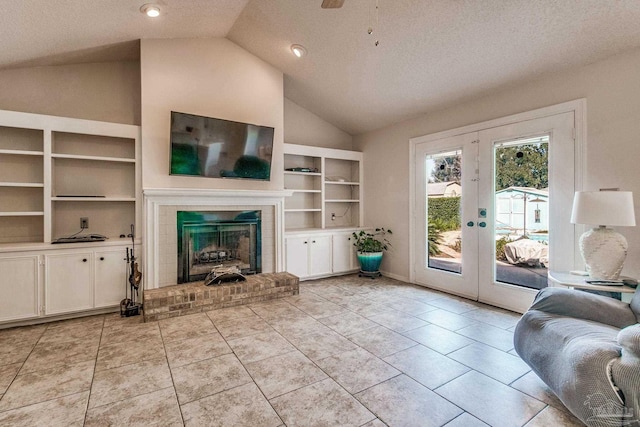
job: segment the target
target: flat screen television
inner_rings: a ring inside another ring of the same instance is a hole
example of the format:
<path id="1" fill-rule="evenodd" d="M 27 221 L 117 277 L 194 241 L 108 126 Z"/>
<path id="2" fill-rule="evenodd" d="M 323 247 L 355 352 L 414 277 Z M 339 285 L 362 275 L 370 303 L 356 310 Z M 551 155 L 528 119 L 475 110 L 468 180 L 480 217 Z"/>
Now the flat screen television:
<path id="1" fill-rule="evenodd" d="M 176 175 L 263 180 L 270 181 L 271 164 L 274 134 L 274 128 L 171 111 L 171 138 L 170 175 Z"/>

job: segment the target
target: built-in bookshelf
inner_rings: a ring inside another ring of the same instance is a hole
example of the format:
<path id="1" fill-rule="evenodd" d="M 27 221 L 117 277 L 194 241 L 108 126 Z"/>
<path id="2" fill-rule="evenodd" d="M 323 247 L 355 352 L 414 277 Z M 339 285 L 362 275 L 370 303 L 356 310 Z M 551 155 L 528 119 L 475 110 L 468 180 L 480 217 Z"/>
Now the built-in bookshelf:
<path id="1" fill-rule="evenodd" d="M 362 226 L 362 153 L 352 151 L 306 146 L 294 144 L 285 144 L 284 153 L 284 162 L 285 166 L 284 177 L 285 189 L 293 191 L 293 194 L 285 200 L 285 223 L 287 231 L 298 230 L 344 228 L 358 227 Z"/>
<path id="2" fill-rule="evenodd" d="M 89 218 L 89 232 L 116 238 L 129 232 L 131 224 L 140 223 L 140 203 L 141 192 L 139 158 L 140 147 L 138 126 L 127 125 L 8 111 L 0 111 L 0 205 L 0 244 L 25 243 L 48 243 L 57 238 L 74 234 L 80 230 L 80 218 Z"/>

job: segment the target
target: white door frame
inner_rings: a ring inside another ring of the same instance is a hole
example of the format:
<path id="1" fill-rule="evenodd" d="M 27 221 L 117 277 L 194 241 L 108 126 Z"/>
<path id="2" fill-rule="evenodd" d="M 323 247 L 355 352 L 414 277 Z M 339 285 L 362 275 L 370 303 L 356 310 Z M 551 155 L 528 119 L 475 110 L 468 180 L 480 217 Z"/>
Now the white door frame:
<path id="1" fill-rule="evenodd" d="M 493 128 L 568 112 L 573 112 L 575 119 L 574 157 L 575 191 L 581 191 L 583 187 L 583 173 L 586 168 L 586 162 L 585 143 L 587 134 L 586 113 L 586 99 L 583 98 L 530 111 L 474 124 L 458 128 L 413 138 L 410 139 L 409 164 L 410 177 L 409 181 L 410 201 L 409 236 L 415 236 L 418 222 L 415 196 L 416 186 L 416 169 L 414 165 L 417 144 L 426 143 L 463 134 L 482 131 Z M 410 267 L 409 278 L 411 283 L 415 283 L 416 275 L 415 269 L 416 255 L 415 245 L 411 242 L 409 246 Z M 581 264 L 577 239 L 575 239 L 572 257 L 574 267 Z M 578 236 L 579 230 L 575 230 Z"/>

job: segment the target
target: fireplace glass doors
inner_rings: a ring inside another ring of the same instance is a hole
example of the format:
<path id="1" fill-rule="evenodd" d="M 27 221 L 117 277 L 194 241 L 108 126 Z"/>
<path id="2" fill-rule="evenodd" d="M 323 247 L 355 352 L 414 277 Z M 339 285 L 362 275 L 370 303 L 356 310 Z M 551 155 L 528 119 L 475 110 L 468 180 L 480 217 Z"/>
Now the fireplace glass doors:
<path id="1" fill-rule="evenodd" d="M 261 230 L 260 211 L 208 212 L 179 211 L 177 220 L 178 230 L 178 283 L 183 283 L 203 280 L 213 267 L 219 266 L 230 267 L 236 267 L 244 274 L 253 274 L 261 272 Z"/>

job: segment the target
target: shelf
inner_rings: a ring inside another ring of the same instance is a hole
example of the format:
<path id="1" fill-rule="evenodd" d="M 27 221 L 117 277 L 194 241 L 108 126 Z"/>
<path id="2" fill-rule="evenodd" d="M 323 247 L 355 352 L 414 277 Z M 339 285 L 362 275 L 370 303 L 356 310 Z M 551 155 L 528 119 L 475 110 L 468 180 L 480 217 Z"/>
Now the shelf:
<path id="1" fill-rule="evenodd" d="M 16 182 L 0 182 L 0 187 L 29 187 L 40 188 L 44 187 L 44 183 L 36 183 Z"/>
<path id="2" fill-rule="evenodd" d="M 43 216 L 45 212 L 37 211 L 30 211 L 26 212 L 0 212 L 0 217 L 9 217 L 28 216 Z"/>
<path id="3" fill-rule="evenodd" d="M 0 149 L 0 154 L 18 155 L 37 156 L 42 156 L 45 154 L 41 151 L 34 151 L 20 150 L 4 149 Z"/>
<path id="4" fill-rule="evenodd" d="M 309 176 L 321 176 L 321 173 L 317 172 L 304 172 L 288 171 L 284 171 L 285 176 L 286 175 L 290 175 Z"/>
<path id="5" fill-rule="evenodd" d="M 321 209 L 285 209 L 284 211 L 285 213 L 292 212 L 321 212 Z"/>
<path id="6" fill-rule="evenodd" d="M 132 197 L 52 197 L 51 199 L 52 201 L 73 202 L 80 202 L 78 201 L 85 202 L 134 202 L 137 200 Z"/>
<path id="7" fill-rule="evenodd" d="M 330 200 L 325 200 L 325 203 L 358 203 L 361 201 L 356 199 L 350 200 L 336 199 L 332 199 Z"/>
<path id="8" fill-rule="evenodd" d="M 131 163 L 135 163 L 136 161 L 135 159 L 114 157 L 94 156 L 82 155 L 60 154 L 52 154 L 52 158 L 69 159 L 83 160 L 98 161 L 112 162 Z"/>
<path id="9" fill-rule="evenodd" d="M 290 190 L 294 193 L 321 193 L 321 190 L 315 190 L 297 189 L 288 189 Z"/>
<path id="10" fill-rule="evenodd" d="M 330 185 L 344 185 L 357 186 L 361 184 L 357 182 L 350 182 L 332 181 L 325 181 L 325 184 Z"/>

